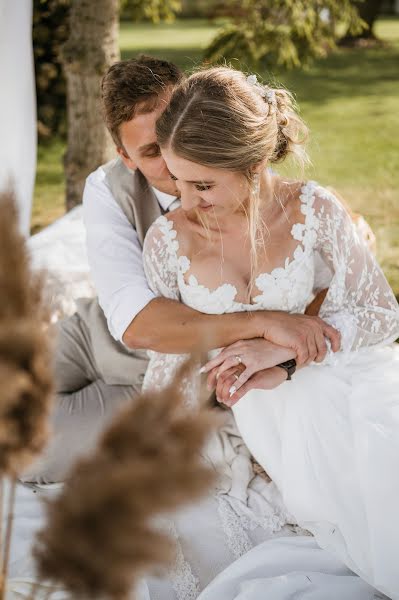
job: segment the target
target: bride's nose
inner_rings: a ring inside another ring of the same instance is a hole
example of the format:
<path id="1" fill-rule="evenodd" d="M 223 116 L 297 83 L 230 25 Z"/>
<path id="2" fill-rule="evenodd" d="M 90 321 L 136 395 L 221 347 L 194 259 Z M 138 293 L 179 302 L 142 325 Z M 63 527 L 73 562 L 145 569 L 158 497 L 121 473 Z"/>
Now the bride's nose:
<path id="1" fill-rule="evenodd" d="M 194 208 L 199 204 L 200 198 L 198 192 L 190 186 L 186 185 L 182 185 L 180 188 L 181 197 L 180 195 L 182 209 L 186 211 L 192 210 Z"/>

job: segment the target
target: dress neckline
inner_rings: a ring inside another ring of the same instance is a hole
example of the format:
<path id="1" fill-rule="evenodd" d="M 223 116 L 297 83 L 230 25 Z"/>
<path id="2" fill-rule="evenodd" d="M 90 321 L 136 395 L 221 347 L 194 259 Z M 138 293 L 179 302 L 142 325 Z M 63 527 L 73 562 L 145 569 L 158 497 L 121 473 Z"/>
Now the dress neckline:
<path id="1" fill-rule="evenodd" d="M 311 180 L 301 186 L 299 198 L 301 203 L 301 211 L 305 216 L 304 223 L 296 223 L 291 226 L 290 235 L 299 242 L 294 251 L 292 256 L 286 258 L 284 266 L 276 267 L 271 271 L 258 274 L 255 280 L 255 284 L 260 293 L 251 297 L 251 302 L 247 303 L 236 301 L 238 291 L 235 285 L 226 282 L 212 289 L 200 283 L 195 275 L 191 274 L 186 282 L 185 273 L 191 268 L 191 260 L 185 255 L 178 255 L 180 246 L 177 236 L 177 232 L 173 225 L 173 221 L 164 216 L 159 217 L 158 221 L 164 224 L 166 228 L 164 233 L 168 243 L 169 253 L 174 256 L 177 262 L 177 269 L 179 285 L 184 288 L 189 289 L 196 288 L 211 297 L 226 291 L 231 299 L 232 306 L 241 309 L 262 309 L 262 302 L 270 282 L 290 277 L 292 270 L 301 264 L 304 259 L 312 249 L 315 237 L 315 230 L 318 224 L 318 220 L 314 213 L 313 205 L 315 191 L 319 184 Z"/>

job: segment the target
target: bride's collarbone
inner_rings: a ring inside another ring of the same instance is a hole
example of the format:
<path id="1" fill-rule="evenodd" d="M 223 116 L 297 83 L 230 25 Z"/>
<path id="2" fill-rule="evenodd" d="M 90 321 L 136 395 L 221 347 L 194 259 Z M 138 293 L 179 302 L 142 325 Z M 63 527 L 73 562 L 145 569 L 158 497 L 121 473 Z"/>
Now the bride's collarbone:
<path id="1" fill-rule="evenodd" d="M 226 283 L 230 283 L 236 287 L 240 296 L 246 295 L 252 277 L 251 260 L 251 241 L 244 220 L 242 226 L 223 231 L 207 231 L 198 223 L 190 222 L 184 214 L 176 214 L 173 219 L 179 242 L 179 256 L 184 256 L 190 260 L 190 266 L 184 276 L 187 283 L 192 274 L 200 284 L 212 290 L 217 288 Z M 261 274 L 269 273 L 278 268 L 285 267 L 287 260 L 291 261 L 298 243 L 291 234 L 292 224 L 303 221 L 303 216 L 300 211 L 300 203 L 294 203 L 284 212 L 274 212 L 272 223 L 266 223 L 267 229 L 264 236 L 264 240 L 258 246 L 258 262 L 254 280 Z"/>

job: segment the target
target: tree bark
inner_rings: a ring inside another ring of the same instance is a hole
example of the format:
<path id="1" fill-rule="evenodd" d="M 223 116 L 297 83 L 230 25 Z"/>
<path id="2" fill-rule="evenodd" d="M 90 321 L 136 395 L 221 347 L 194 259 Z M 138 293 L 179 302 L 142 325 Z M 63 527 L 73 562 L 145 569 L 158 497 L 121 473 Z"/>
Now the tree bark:
<path id="1" fill-rule="evenodd" d="M 61 56 L 67 83 L 67 150 L 63 160 L 66 179 L 66 209 L 69 210 L 81 202 L 85 179 L 89 173 L 114 156 L 113 144 L 103 122 L 100 101 L 100 83 L 102 77 L 111 64 L 120 59 L 118 35 L 119 31 L 119 0 L 71 0 L 70 15 L 70 34 L 61 51 Z"/>

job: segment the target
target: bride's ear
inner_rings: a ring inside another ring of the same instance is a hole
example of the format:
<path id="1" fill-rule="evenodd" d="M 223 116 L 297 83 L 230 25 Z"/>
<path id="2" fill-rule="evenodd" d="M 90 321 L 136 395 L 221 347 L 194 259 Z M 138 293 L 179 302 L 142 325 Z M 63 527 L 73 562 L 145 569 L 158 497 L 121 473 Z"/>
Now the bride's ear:
<path id="1" fill-rule="evenodd" d="M 124 163 L 126 167 L 130 169 L 131 170 L 136 170 L 137 166 L 135 162 L 128 156 L 124 148 L 122 147 L 117 147 L 117 152 L 120 157 Z"/>

